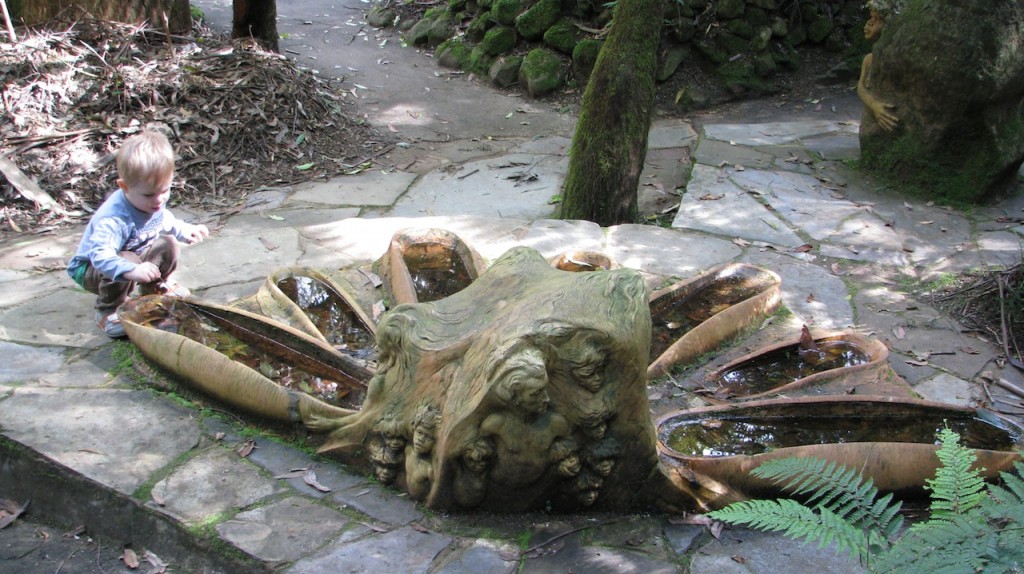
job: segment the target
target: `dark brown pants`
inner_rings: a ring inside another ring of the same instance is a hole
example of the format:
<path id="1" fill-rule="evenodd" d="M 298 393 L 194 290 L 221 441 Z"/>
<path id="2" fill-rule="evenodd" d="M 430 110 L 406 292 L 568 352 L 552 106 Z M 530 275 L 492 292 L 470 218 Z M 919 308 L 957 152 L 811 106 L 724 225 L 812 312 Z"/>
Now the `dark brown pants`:
<path id="1" fill-rule="evenodd" d="M 88 264 L 83 281 L 83 287 L 87 290 L 98 295 L 95 306 L 98 311 L 106 315 L 114 312 L 120 305 L 126 301 L 137 283 L 130 281 L 115 281 L 102 275 Z M 157 266 L 161 273 L 161 279 L 152 283 L 156 284 L 167 279 L 176 270 L 177 262 L 180 252 L 180 245 L 174 237 L 169 235 L 161 235 L 140 255 L 129 251 L 119 252 L 120 256 L 135 263 L 151 262 Z M 147 290 L 148 285 L 143 285 L 143 291 Z"/>

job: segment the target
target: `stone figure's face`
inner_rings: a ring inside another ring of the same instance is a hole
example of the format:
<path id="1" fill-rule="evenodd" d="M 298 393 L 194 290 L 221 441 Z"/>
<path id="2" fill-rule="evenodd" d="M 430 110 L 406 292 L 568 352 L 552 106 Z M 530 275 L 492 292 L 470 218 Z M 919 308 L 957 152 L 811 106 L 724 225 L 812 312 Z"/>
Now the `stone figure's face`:
<path id="1" fill-rule="evenodd" d="M 602 387 L 603 379 L 604 356 L 595 349 L 588 348 L 584 352 L 584 354 L 580 363 L 572 367 L 571 374 L 574 380 L 582 387 L 591 392 L 597 392 Z"/>
<path id="2" fill-rule="evenodd" d="M 378 465 L 374 468 L 377 479 L 384 484 L 391 484 L 397 477 L 397 469 L 390 466 Z"/>
<path id="3" fill-rule="evenodd" d="M 508 384 L 513 387 L 512 405 L 529 414 L 542 414 L 547 410 L 549 399 L 546 389 L 547 383 L 547 376 L 544 367 L 540 365 L 521 368 L 511 375 Z"/>
<path id="4" fill-rule="evenodd" d="M 405 446 L 406 439 L 400 435 L 392 434 L 385 434 L 384 437 L 385 444 L 387 448 L 395 452 L 403 450 Z"/>
<path id="5" fill-rule="evenodd" d="M 558 472 L 563 476 L 569 477 L 578 475 L 581 470 L 581 462 L 580 457 L 574 453 L 568 456 L 559 462 L 558 467 Z"/>
<path id="6" fill-rule="evenodd" d="M 593 467 L 594 471 L 599 475 L 603 477 L 609 476 L 615 465 L 615 460 L 612 458 L 606 458 L 604 459 L 600 459 L 594 462 Z"/>
<path id="7" fill-rule="evenodd" d="M 424 455 L 429 454 L 432 450 L 436 441 L 434 429 L 425 427 L 424 425 L 416 425 L 413 436 L 413 449 L 419 454 Z"/>
<path id="8" fill-rule="evenodd" d="M 875 41 L 880 37 L 884 22 L 883 20 L 876 10 L 872 9 L 870 12 L 870 16 L 864 28 L 864 34 L 866 39 L 870 41 Z"/>

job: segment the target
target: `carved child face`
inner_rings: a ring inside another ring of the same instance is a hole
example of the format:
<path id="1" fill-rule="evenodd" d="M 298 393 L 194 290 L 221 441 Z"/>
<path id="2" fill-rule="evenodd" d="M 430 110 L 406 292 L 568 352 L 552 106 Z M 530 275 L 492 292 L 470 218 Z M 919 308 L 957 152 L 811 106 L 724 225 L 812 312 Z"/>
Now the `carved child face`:
<path id="1" fill-rule="evenodd" d="M 386 447 L 389 449 L 396 452 L 404 449 L 406 440 L 403 436 L 389 433 L 383 435 Z"/>
<path id="2" fill-rule="evenodd" d="M 603 477 L 609 476 L 615 465 L 615 459 L 611 458 L 605 458 L 594 461 L 592 467 L 595 473 Z"/>
<path id="3" fill-rule="evenodd" d="M 865 25 L 864 30 L 865 39 L 872 41 L 877 40 L 880 36 L 884 25 L 884 21 L 875 9 L 871 9 L 869 19 Z"/>
<path id="4" fill-rule="evenodd" d="M 480 474 L 485 473 L 489 464 L 492 452 L 490 447 L 483 443 L 478 443 L 473 445 L 464 452 L 463 457 L 464 464 L 469 471 Z"/>
<path id="5" fill-rule="evenodd" d="M 432 450 L 436 441 L 435 432 L 433 428 L 428 428 L 424 425 L 415 425 L 413 437 L 413 449 L 419 454 L 424 455 L 429 454 Z"/>
<path id="6" fill-rule="evenodd" d="M 570 477 L 578 475 L 581 470 L 581 462 L 580 457 L 575 453 L 573 453 L 560 461 L 558 465 L 558 470 L 559 474 L 566 477 Z"/>
<path id="7" fill-rule="evenodd" d="M 524 372 L 514 393 L 513 400 L 514 404 L 528 413 L 541 414 L 547 410 L 549 399 L 546 389 L 547 381 L 546 374 L 543 369 L 532 369 L 528 372 Z"/>
<path id="8" fill-rule="evenodd" d="M 391 484 L 397 477 L 397 469 L 390 466 L 380 465 L 376 465 L 374 469 L 377 479 L 384 484 Z"/>
<path id="9" fill-rule="evenodd" d="M 572 378 L 582 387 L 591 392 L 597 392 L 601 387 L 603 383 L 604 357 L 598 350 L 588 347 L 584 349 L 580 362 L 573 365 L 571 369 Z"/>

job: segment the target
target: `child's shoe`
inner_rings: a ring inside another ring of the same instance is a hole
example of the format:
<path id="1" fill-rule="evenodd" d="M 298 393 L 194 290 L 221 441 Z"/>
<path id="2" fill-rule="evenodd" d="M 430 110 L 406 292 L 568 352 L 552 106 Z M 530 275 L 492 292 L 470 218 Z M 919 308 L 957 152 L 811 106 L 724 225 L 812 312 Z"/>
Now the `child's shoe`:
<path id="1" fill-rule="evenodd" d="M 116 312 L 105 314 L 99 311 L 96 315 L 96 320 L 99 327 L 108 336 L 112 338 L 124 338 L 126 335 L 125 330 Z"/>

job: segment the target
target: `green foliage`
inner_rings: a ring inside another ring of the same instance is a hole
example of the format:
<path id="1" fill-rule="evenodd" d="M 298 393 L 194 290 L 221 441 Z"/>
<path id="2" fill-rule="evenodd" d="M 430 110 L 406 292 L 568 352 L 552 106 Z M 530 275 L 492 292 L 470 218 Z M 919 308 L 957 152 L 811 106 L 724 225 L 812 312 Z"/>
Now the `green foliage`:
<path id="1" fill-rule="evenodd" d="M 714 519 L 768 531 L 780 532 L 790 537 L 824 545 L 834 544 L 840 552 L 849 552 L 875 572 L 945 574 L 983 572 L 1020 572 L 1024 562 L 1024 463 L 1015 463 L 1013 472 L 1001 472 L 1001 484 L 985 485 L 981 469 L 971 469 L 976 460 L 974 451 L 960 445 L 958 434 L 944 428 L 937 434 L 941 445 L 937 453 L 940 463 L 935 477 L 926 481 L 931 496 L 930 517 L 900 534 L 902 519 L 897 515 L 901 504 L 892 502 L 890 494 L 879 498 L 876 487 L 854 470 L 815 458 L 790 458 L 770 461 L 755 469 L 752 474 L 775 482 L 803 499 L 754 500 L 735 503 L 708 515 Z"/>

